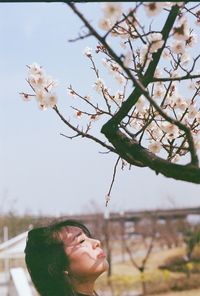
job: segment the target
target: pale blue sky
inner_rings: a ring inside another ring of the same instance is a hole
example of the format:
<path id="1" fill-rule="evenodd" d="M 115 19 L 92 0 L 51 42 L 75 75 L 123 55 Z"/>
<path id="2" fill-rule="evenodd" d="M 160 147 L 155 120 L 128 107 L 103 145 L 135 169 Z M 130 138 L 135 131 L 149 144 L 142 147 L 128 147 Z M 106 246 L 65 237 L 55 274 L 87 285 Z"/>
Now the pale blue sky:
<path id="1" fill-rule="evenodd" d="M 58 134 L 63 133 L 71 134 L 52 110 L 40 111 L 34 101 L 27 103 L 23 102 L 17 93 L 23 91 L 30 91 L 26 82 L 26 65 L 36 62 L 44 66 L 47 72 L 60 81 L 58 89 L 59 99 L 58 105 L 64 114 L 68 115 L 71 98 L 67 94 L 66 89 L 70 83 L 76 88 L 84 92 L 91 88 L 92 78 L 87 59 L 82 54 L 83 49 L 87 46 L 93 47 L 96 43 L 94 39 L 88 39 L 74 43 L 68 43 L 68 39 L 76 37 L 82 24 L 64 3 L 0 3 L 0 31 L 1 41 L 0 70 L 1 92 L 0 127 L 1 144 L 0 149 L 0 196 L 3 211 L 13 208 L 20 213 L 28 212 L 58 215 L 87 211 L 92 208 L 90 201 L 94 201 L 103 210 L 105 202 L 104 198 L 110 185 L 116 156 L 98 153 L 106 150 L 86 139 L 67 140 Z M 118 171 L 109 206 L 110 211 L 132 210 L 173 207 L 200 206 L 200 186 L 159 176 L 148 169 L 143 169 L 132 167 L 131 170 Z M 80 8 L 92 19 L 96 19 L 101 12 L 99 4 L 79 4 Z M 96 122 L 96 129 L 100 128 Z"/>

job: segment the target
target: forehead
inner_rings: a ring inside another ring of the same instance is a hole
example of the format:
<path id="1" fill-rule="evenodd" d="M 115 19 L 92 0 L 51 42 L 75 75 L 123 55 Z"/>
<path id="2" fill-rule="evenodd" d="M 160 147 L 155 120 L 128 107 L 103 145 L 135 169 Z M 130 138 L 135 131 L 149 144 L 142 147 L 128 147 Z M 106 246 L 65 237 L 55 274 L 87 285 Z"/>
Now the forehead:
<path id="1" fill-rule="evenodd" d="M 74 226 L 65 226 L 67 227 L 63 227 L 59 232 L 59 237 L 62 241 L 66 243 L 70 243 L 74 241 L 79 236 L 83 234 L 84 234 L 84 232 L 81 228 Z"/>

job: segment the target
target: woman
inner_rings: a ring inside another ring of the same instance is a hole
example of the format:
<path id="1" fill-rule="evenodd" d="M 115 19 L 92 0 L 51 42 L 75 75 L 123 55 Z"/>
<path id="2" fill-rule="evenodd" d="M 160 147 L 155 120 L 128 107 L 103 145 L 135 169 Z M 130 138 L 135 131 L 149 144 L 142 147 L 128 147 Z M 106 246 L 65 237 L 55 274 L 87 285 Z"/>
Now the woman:
<path id="1" fill-rule="evenodd" d="M 66 221 L 57 222 L 45 227 L 36 228 L 29 231 L 25 251 L 25 261 L 32 280 L 36 288 L 41 296 L 64 296 L 95 295 L 94 288 L 95 281 L 102 273 L 108 269 L 108 263 L 99 241 L 92 238 L 88 229 L 80 222 L 72 220 L 64 220 Z"/>

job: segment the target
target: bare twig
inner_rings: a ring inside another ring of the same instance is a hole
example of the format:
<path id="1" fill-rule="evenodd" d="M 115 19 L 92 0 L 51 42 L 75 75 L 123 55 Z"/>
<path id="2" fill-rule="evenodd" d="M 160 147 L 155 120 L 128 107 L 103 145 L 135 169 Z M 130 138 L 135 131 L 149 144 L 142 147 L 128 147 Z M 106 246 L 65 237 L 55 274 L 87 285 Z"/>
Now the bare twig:
<path id="1" fill-rule="evenodd" d="M 112 152 L 116 153 L 116 151 L 113 147 L 108 145 L 97 138 L 87 133 L 85 133 L 80 130 L 71 124 L 65 119 L 59 111 L 56 105 L 55 107 L 54 105 L 53 110 L 56 112 L 60 118 L 69 128 L 73 130 L 81 136 L 87 138 L 88 138 L 98 143 Z"/>
<path id="2" fill-rule="evenodd" d="M 157 78 L 152 78 L 152 82 L 160 82 L 175 81 L 180 81 L 184 80 L 195 79 L 200 78 L 200 74 L 195 74 L 197 75 L 186 75 L 177 77 L 173 77 Z"/>
<path id="3" fill-rule="evenodd" d="M 110 196 L 113 185 L 115 180 L 117 167 L 118 163 L 119 163 L 120 157 L 118 157 L 114 167 L 113 175 L 111 183 L 107 196 Z M 108 200 L 106 200 L 106 208 L 108 204 Z"/>

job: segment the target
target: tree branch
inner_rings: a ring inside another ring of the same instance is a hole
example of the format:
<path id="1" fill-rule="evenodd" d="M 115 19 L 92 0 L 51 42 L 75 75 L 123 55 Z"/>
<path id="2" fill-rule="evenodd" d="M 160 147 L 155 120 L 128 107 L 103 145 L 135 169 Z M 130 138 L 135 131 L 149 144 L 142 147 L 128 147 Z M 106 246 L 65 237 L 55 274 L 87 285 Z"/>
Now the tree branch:
<path id="1" fill-rule="evenodd" d="M 63 122 L 71 129 L 73 130 L 83 137 L 88 138 L 96 142 L 102 146 L 108 149 L 112 152 L 116 153 L 116 150 L 111 146 L 106 144 L 97 138 L 87 133 L 82 132 L 82 131 L 75 127 L 66 120 L 59 111 L 56 105 L 55 107 L 54 105 L 53 109 L 58 115 Z"/>
<path id="2" fill-rule="evenodd" d="M 160 59 L 162 52 L 163 48 L 164 50 L 165 43 L 164 43 L 162 48 L 152 55 L 154 57 L 153 58 L 148 67 L 142 80 L 142 83 L 138 84 L 128 98 L 123 104 L 119 111 L 102 127 L 102 132 L 107 138 L 108 136 L 109 129 L 117 128 L 117 126 L 120 122 L 128 113 L 133 106 L 137 101 L 143 93 L 146 97 L 147 92 L 146 89 L 147 85 L 151 82 L 153 76 L 156 68 Z M 166 41 L 172 28 L 179 11 L 179 10 L 178 6 L 173 6 L 166 22 L 161 33 L 163 37 L 163 39 L 166 43 Z"/>
<path id="3" fill-rule="evenodd" d="M 200 78 L 200 75 L 198 74 L 194 75 L 186 75 L 177 77 L 173 77 L 159 78 L 152 78 L 152 82 L 160 82 L 175 81 L 179 81 L 191 79 L 195 79 Z"/>
<path id="4" fill-rule="evenodd" d="M 183 165 L 172 163 L 155 155 L 145 148 L 138 144 L 137 140 L 127 138 L 127 136 L 123 134 L 120 130 L 111 130 L 109 136 L 109 140 L 115 148 L 117 153 L 130 164 L 136 165 L 136 161 L 140 162 L 145 166 L 150 168 L 156 172 L 156 174 L 160 173 L 167 177 L 170 177 L 178 180 L 182 180 L 198 184 L 200 184 L 200 168 L 194 166 L 190 164 L 188 165 Z"/>

